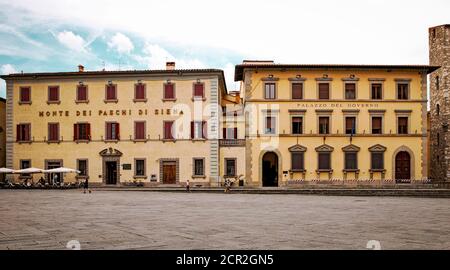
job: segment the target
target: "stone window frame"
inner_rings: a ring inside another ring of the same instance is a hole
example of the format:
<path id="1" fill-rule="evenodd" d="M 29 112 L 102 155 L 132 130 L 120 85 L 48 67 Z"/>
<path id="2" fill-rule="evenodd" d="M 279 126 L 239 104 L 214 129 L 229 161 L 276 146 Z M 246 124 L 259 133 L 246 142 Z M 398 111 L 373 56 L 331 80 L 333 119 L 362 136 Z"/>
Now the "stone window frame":
<path id="1" fill-rule="evenodd" d="M 117 84 L 111 83 L 112 84 L 107 83 L 106 85 L 105 83 L 105 90 L 104 103 L 118 103 L 118 88 Z M 109 86 L 114 86 L 115 88 L 115 99 L 108 99 L 107 92 L 108 85 Z"/>
<path id="2" fill-rule="evenodd" d="M 372 179 L 375 172 L 380 172 L 381 174 L 381 178 L 384 179 L 385 174 L 386 170 L 385 163 L 385 153 L 387 149 L 385 146 L 378 144 L 377 144 L 368 148 L 368 149 L 370 153 L 370 167 L 369 171 L 370 175 L 370 179 Z M 382 161 L 383 169 L 373 169 L 373 158 L 372 154 L 375 153 L 382 153 Z"/>
<path id="3" fill-rule="evenodd" d="M 385 98 L 385 88 L 384 83 L 386 79 L 384 78 L 370 78 L 368 79 L 369 83 L 369 99 L 372 100 L 384 100 Z M 372 95 L 372 85 L 374 84 L 381 84 L 381 99 L 374 99 Z"/>
<path id="4" fill-rule="evenodd" d="M 103 141 L 106 142 L 116 142 L 120 141 L 120 125 L 119 121 L 115 121 L 111 120 L 112 121 L 105 121 L 105 135 Z M 119 126 L 118 134 L 117 138 L 113 139 L 108 139 L 107 136 L 108 133 L 107 132 L 108 124 L 118 124 Z"/>
<path id="5" fill-rule="evenodd" d="M 133 122 L 133 142 L 146 142 L 147 140 L 147 129 L 146 120 L 136 120 L 134 121 Z M 137 139 L 136 136 L 136 124 L 138 123 L 144 123 L 144 139 Z"/>
<path id="6" fill-rule="evenodd" d="M 360 110 L 358 109 L 344 109 L 342 110 L 343 116 L 343 134 L 349 135 L 351 134 L 346 134 L 346 117 L 355 117 L 355 133 L 352 135 L 356 135 L 359 134 L 358 131 L 359 124 L 358 123 L 359 117 L 358 117 Z"/>
<path id="7" fill-rule="evenodd" d="M 25 104 L 30 105 L 32 104 L 32 100 L 31 96 L 32 92 L 32 87 L 30 86 L 20 86 L 19 89 L 19 99 L 18 104 L 21 105 Z M 29 90 L 29 101 L 22 101 L 22 89 L 24 88 L 28 88 Z"/>
<path id="8" fill-rule="evenodd" d="M 412 134 L 411 125 L 411 118 L 412 110 L 394 110 L 394 111 L 396 115 L 396 130 L 395 134 L 400 135 L 405 135 Z M 398 131 L 399 125 L 398 127 L 399 121 L 399 117 L 406 117 L 407 119 L 407 132 L 406 134 L 402 134 L 398 133 Z"/>
<path id="9" fill-rule="evenodd" d="M 224 158 L 224 177 L 233 177 L 237 176 L 237 158 Z M 228 166 L 227 165 L 227 161 L 234 161 L 234 175 L 228 175 L 226 174 Z"/>
<path id="10" fill-rule="evenodd" d="M 323 77 L 319 78 L 315 78 L 316 84 L 316 96 L 318 101 L 323 100 L 332 100 L 332 83 L 333 79 L 328 77 Z M 319 85 L 322 83 L 328 83 L 329 86 L 328 99 L 320 99 L 319 90 Z"/>
<path id="11" fill-rule="evenodd" d="M 316 172 L 319 173 L 324 172 L 328 172 L 330 175 L 331 178 L 331 173 L 333 172 L 332 163 L 332 153 L 334 150 L 335 149 L 331 146 L 326 144 L 323 144 L 315 148 L 315 150 L 317 154 L 317 167 Z M 328 153 L 329 154 L 329 158 L 330 168 L 328 169 L 319 169 L 320 165 L 319 163 L 320 159 L 319 155 L 324 153 Z"/>
<path id="12" fill-rule="evenodd" d="M 385 133 L 385 123 L 384 118 L 386 110 L 368 110 L 370 119 L 369 124 L 369 134 L 378 135 L 386 134 Z M 372 118 L 375 117 L 381 117 L 381 132 L 380 134 L 376 134 L 372 133 Z"/>
<path id="13" fill-rule="evenodd" d="M 198 78 L 198 80 L 192 83 L 192 96 L 191 100 L 194 101 L 206 101 L 206 83 L 201 81 Z M 197 84 L 201 84 L 203 87 L 203 93 L 201 97 L 199 96 L 195 96 L 195 85 Z"/>
<path id="14" fill-rule="evenodd" d="M 294 111 L 295 110 L 289 110 L 290 116 L 290 134 L 293 135 L 300 135 L 305 134 L 305 114 L 306 110 L 301 110 L 303 111 L 298 110 Z M 293 119 L 294 117 L 298 117 L 302 118 L 302 126 L 301 133 L 297 134 L 298 133 L 294 134 L 293 131 Z"/>
<path id="15" fill-rule="evenodd" d="M 47 125 L 48 123 L 47 133 L 48 137 L 47 138 L 47 143 L 60 143 L 61 141 L 61 136 L 60 129 L 61 131 L 61 126 L 59 122 L 48 122 Z M 58 136 L 57 140 L 50 140 L 50 125 L 53 124 L 57 124 L 58 126 Z"/>
<path id="16" fill-rule="evenodd" d="M 333 109 L 317 109 L 315 110 L 316 114 L 316 118 L 317 134 L 320 136 L 324 136 L 333 134 L 332 126 L 332 119 Z M 329 119 L 328 133 L 323 134 L 321 133 L 320 132 L 320 117 L 328 117 Z"/>
<path id="17" fill-rule="evenodd" d="M 32 131 L 32 127 L 30 122 L 20 122 L 16 124 L 16 126 L 21 125 L 27 125 L 29 130 L 29 140 L 24 140 L 18 139 L 18 134 L 16 134 L 16 140 L 14 140 L 20 144 L 21 143 L 32 143 L 33 141 Z M 17 128 L 16 129 L 17 131 Z"/>
<path id="18" fill-rule="evenodd" d="M 411 100 L 411 83 L 412 79 L 406 78 L 396 78 L 394 79 L 395 83 L 395 100 Z M 398 94 L 399 88 L 398 90 L 399 84 L 406 84 L 408 89 L 407 90 L 407 99 L 398 99 Z"/>
<path id="19" fill-rule="evenodd" d="M 47 104 L 59 104 L 61 103 L 60 86 L 58 85 L 48 85 L 47 90 Z M 56 100 L 50 100 L 50 88 L 57 88 L 58 99 Z"/>
<path id="20" fill-rule="evenodd" d="M 146 158 L 134 158 L 134 163 L 133 178 L 136 179 L 146 179 L 147 177 L 147 165 Z M 137 161 L 143 161 L 144 163 L 144 174 L 142 175 L 138 175 L 137 172 Z"/>
<path id="21" fill-rule="evenodd" d="M 63 159 L 44 159 L 44 169 L 46 170 L 50 169 L 48 167 L 48 163 L 51 162 L 58 162 L 60 163 L 60 167 L 64 167 L 64 163 Z M 63 179 L 59 179 L 59 182 L 62 183 L 64 182 L 64 173 L 61 173 L 61 178 Z M 49 177 L 49 173 L 46 173 L 45 176 L 45 178 L 47 181 L 50 180 Z M 53 181 L 52 179 L 51 181 Z"/>
<path id="22" fill-rule="evenodd" d="M 175 102 L 177 100 L 176 89 L 176 83 L 175 83 L 171 81 L 166 81 L 168 82 L 163 83 L 163 96 L 162 101 L 165 102 L 170 101 Z M 165 89 L 166 85 L 169 85 L 167 84 L 173 85 L 173 87 L 174 97 L 172 98 L 166 98 L 165 95 Z"/>
<path id="23" fill-rule="evenodd" d="M 289 81 L 290 91 L 289 93 L 290 95 L 289 99 L 292 100 L 304 100 L 305 98 L 305 84 L 306 78 L 298 77 L 300 78 L 288 78 Z M 293 84 L 297 84 L 297 83 L 302 85 L 302 98 L 300 99 L 294 99 L 292 93 L 293 95 Z"/>
<path id="24" fill-rule="evenodd" d="M 159 183 L 163 184 L 163 166 L 165 162 L 174 162 L 176 167 L 176 183 L 174 184 L 180 184 L 180 163 L 179 158 L 160 158 L 159 161 L 160 176 Z"/>
<path id="25" fill-rule="evenodd" d="M 79 179 L 89 179 L 89 159 L 87 158 L 78 158 L 80 159 L 76 159 L 76 166 L 78 171 L 79 169 L 79 161 L 86 161 L 86 175 L 83 175 L 77 174 L 76 178 Z"/>
<path id="26" fill-rule="evenodd" d="M 304 173 L 306 172 L 305 163 L 305 152 L 307 151 L 307 147 L 303 146 L 299 144 L 296 144 L 296 145 L 289 147 L 288 150 L 289 151 L 291 155 L 290 156 L 291 159 L 290 166 L 291 164 L 289 172 L 300 172 Z M 302 165 L 303 169 L 293 169 L 293 155 L 294 153 L 298 154 L 299 153 L 303 154 L 303 163 Z"/>
<path id="27" fill-rule="evenodd" d="M 75 102 L 76 104 L 81 103 L 89 103 L 89 89 L 88 85 L 81 82 L 82 83 L 79 83 L 76 87 L 76 97 Z M 86 100 L 80 100 L 79 98 L 78 91 L 78 87 L 80 87 L 81 86 L 86 87 Z"/>
<path id="28" fill-rule="evenodd" d="M 262 126 L 263 126 L 263 130 L 262 134 L 263 134 L 266 136 L 278 136 L 279 126 L 278 128 L 279 118 L 279 111 L 278 109 L 274 110 L 270 109 L 265 109 L 267 110 L 262 110 L 262 112 L 263 118 L 262 116 L 263 121 Z M 275 119 L 274 123 L 275 121 L 274 129 L 275 129 L 274 133 L 266 133 L 266 126 L 267 122 L 266 118 L 268 117 L 272 117 Z"/>
<path id="29" fill-rule="evenodd" d="M 24 161 L 28 161 L 29 163 L 29 167 L 27 168 L 31 168 L 32 166 L 32 159 L 20 159 L 19 162 L 19 168 L 22 169 L 26 169 L 22 167 L 22 162 Z M 19 174 L 19 179 L 32 179 L 32 174 L 28 174 L 24 173 L 26 174 Z"/>
<path id="30" fill-rule="evenodd" d="M 134 84 L 134 96 L 133 101 L 134 103 L 141 102 L 145 102 L 143 103 L 147 102 L 147 84 L 145 83 L 139 82 Z M 136 87 L 139 85 L 144 85 L 144 98 L 142 99 L 138 99 L 136 96 Z M 117 92 L 116 95 L 117 97 Z"/>
<path id="31" fill-rule="evenodd" d="M 359 83 L 359 78 L 355 77 L 349 77 L 347 78 L 343 78 L 341 79 L 343 83 L 343 99 L 346 100 L 358 100 L 358 90 L 359 86 L 358 81 Z M 346 84 L 350 84 L 349 83 L 355 84 L 355 98 L 353 99 L 347 99 L 346 96 Z"/>
<path id="32" fill-rule="evenodd" d="M 206 166 L 205 161 L 206 160 L 205 157 L 193 157 L 192 160 L 193 161 L 192 166 L 192 178 L 206 178 L 205 170 Z M 202 168 L 203 174 L 201 175 L 197 175 L 196 172 L 196 161 L 198 160 L 202 160 Z"/>
<path id="33" fill-rule="evenodd" d="M 274 78 L 270 79 L 266 79 L 268 80 L 262 79 L 262 82 L 263 80 L 262 87 L 263 99 L 266 100 L 277 100 L 278 98 L 278 78 Z M 267 98 L 266 95 L 266 85 L 270 83 L 270 84 L 274 84 L 274 98 Z"/>
<path id="34" fill-rule="evenodd" d="M 359 162 L 358 154 L 361 148 L 353 144 L 349 144 L 349 145 L 342 147 L 344 161 L 344 165 L 343 172 L 352 172 L 359 173 L 360 169 L 359 168 Z M 346 154 L 349 153 L 355 153 L 356 155 L 356 169 L 347 169 L 346 162 Z"/>

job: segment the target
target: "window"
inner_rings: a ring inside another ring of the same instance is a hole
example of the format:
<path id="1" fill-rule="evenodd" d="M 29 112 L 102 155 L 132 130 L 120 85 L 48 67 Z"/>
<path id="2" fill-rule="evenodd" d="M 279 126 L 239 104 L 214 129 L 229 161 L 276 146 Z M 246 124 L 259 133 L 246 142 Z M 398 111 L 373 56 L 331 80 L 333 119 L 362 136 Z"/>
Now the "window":
<path id="1" fill-rule="evenodd" d="M 292 99 L 303 99 L 303 83 L 292 83 Z"/>
<path id="2" fill-rule="evenodd" d="M 225 176 L 236 176 L 236 159 L 225 159 Z"/>
<path id="3" fill-rule="evenodd" d="M 398 134 L 408 134 L 408 117 L 398 117 Z"/>
<path id="4" fill-rule="evenodd" d="M 409 85 L 404 83 L 401 83 L 397 84 L 397 98 L 400 100 L 406 100 L 408 99 Z"/>
<path id="5" fill-rule="evenodd" d="M 331 153 L 320 153 L 318 154 L 319 164 L 319 170 L 331 170 Z"/>
<path id="6" fill-rule="evenodd" d="M 167 100 L 171 100 L 175 99 L 175 87 L 173 83 L 167 83 L 165 84 L 164 85 L 164 92 L 163 99 Z"/>
<path id="7" fill-rule="evenodd" d="M 74 139 L 75 141 L 80 140 L 89 140 L 91 139 L 90 130 L 90 124 L 88 123 L 76 123 L 78 124 L 74 124 Z"/>
<path id="8" fill-rule="evenodd" d="M 107 122 L 106 125 L 106 140 L 118 140 L 120 139 L 120 135 L 119 133 L 120 129 L 119 127 L 119 123 L 111 122 Z"/>
<path id="9" fill-rule="evenodd" d="M 192 121 L 191 124 L 191 138 L 194 139 L 205 139 L 206 137 L 206 121 Z"/>
<path id="10" fill-rule="evenodd" d="M 372 152 L 371 155 L 371 169 L 374 170 L 383 170 L 384 168 L 384 153 L 382 152 Z"/>
<path id="11" fill-rule="evenodd" d="M 440 112 L 440 106 L 438 103 L 436 106 L 436 115 L 439 116 Z"/>
<path id="12" fill-rule="evenodd" d="M 237 139 L 237 133 L 238 131 L 236 127 L 234 128 L 223 128 L 223 139 Z"/>
<path id="13" fill-rule="evenodd" d="M 375 83 L 371 84 L 371 97 L 372 99 L 381 100 L 382 98 L 382 84 L 380 83 Z"/>
<path id="14" fill-rule="evenodd" d="M 31 167 L 31 160 L 20 160 L 20 169 L 26 169 Z M 22 174 L 19 176 L 24 177 L 31 177 L 31 174 Z"/>
<path id="15" fill-rule="evenodd" d="M 137 83 L 136 85 L 135 83 L 135 101 L 145 101 L 146 99 L 146 85 L 141 83 Z"/>
<path id="16" fill-rule="evenodd" d="M 265 91 L 264 98 L 267 99 L 275 99 L 276 97 L 276 87 L 275 83 L 265 83 L 264 88 L 265 86 Z"/>
<path id="17" fill-rule="evenodd" d="M 265 119 L 265 134 L 274 134 L 276 133 L 275 129 L 276 123 L 275 117 L 271 116 L 267 116 Z"/>
<path id="18" fill-rule="evenodd" d="M 31 124 L 18 124 L 17 126 L 17 130 L 16 139 L 18 142 L 27 142 L 31 141 Z"/>
<path id="19" fill-rule="evenodd" d="M 77 169 L 81 172 L 77 175 L 80 176 L 87 177 L 88 175 L 88 160 L 86 159 L 78 159 L 77 162 Z"/>
<path id="20" fill-rule="evenodd" d="M 106 101 L 117 101 L 117 89 L 116 85 L 111 84 L 107 84 L 109 85 L 106 85 Z"/>
<path id="21" fill-rule="evenodd" d="M 194 158 L 194 176 L 204 176 L 204 158 Z"/>
<path id="22" fill-rule="evenodd" d="M 194 98 L 203 98 L 204 96 L 204 84 L 202 83 L 195 83 L 194 86 Z"/>
<path id="23" fill-rule="evenodd" d="M 319 117 L 319 134 L 329 134 L 329 122 L 330 118 L 328 117 Z"/>
<path id="24" fill-rule="evenodd" d="M 303 128 L 303 117 L 292 117 L 292 134 L 302 134 Z"/>
<path id="25" fill-rule="evenodd" d="M 78 85 L 77 88 L 77 92 L 76 99 L 77 97 L 76 101 L 80 102 L 84 102 L 88 101 L 87 85 Z"/>
<path id="26" fill-rule="evenodd" d="M 55 141 L 59 141 L 59 123 L 48 123 L 48 141 L 50 142 Z"/>
<path id="27" fill-rule="evenodd" d="M 358 166 L 357 165 L 357 153 L 355 152 L 346 152 L 344 153 L 345 157 L 345 170 L 357 170 Z"/>
<path id="28" fill-rule="evenodd" d="M 303 171 L 304 169 L 304 153 L 302 152 L 291 152 L 291 170 L 294 171 Z"/>
<path id="29" fill-rule="evenodd" d="M 440 133 L 439 132 L 436 134 L 437 138 L 437 146 L 440 146 Z"/>
<path id="30" fill-rule="evenodd" d="M 146 138 L 146 130 L 145 125 L 146 127 L 146 122 L 144 121 L 136 121 L 134 127 L 134 136 L 135 140 L 145 140 Z"/>
<path id="31" fill-rule="evenodd" d="M 382 134 L 382 117 L 378 117 L 372 117 L 372 134 Z"/>
<path id="32" fill-rule="evenodd" d="M 436 76 L 435 81 L 436 90 L 439 90 L 440 86 L 440 80 L 439 76 Z"/>
<path id="33" fill-rule="evenodd" d="M 345 117 L 345 133 L 348 134 L 355 134 L 356 132 L 356 117 L 352 116 L 353 117 Z"/>
<path id="34" fill-rule="evenodd" d="M 329 85 L 330 87 L 329 83 L 319 83 L 319 99 L 329 99 Z"/>
<path id="35" fill-rule="evenodd" d="M 20 87 L 20 103 L 31 103 L 31 87 Z"/>
<path id="36" fill-rule="evenodd" d="M 59 102 L 59 86 L 49 86 L 48 89 L 48 102 L 51 103 Z"/>
<path id="37" fill-rule="evenodd" d="M 169 140 L 173 140 L 174 138 L 172 131 L 173 123 L 175 122 L 171 121 L 165 121 L 164 124 L 164 139 Z"/>
<path id="38" fill-rule="evenodd" d="M 345 99 L 356 99 L 356 84 L 354 83 L 345 83 Z"/>
<path id="39" fill-rule="evenodd" d="M 145 176 L 146 174 L 145 167 L 145 159 L 135 159 L 135 176 Z"/>

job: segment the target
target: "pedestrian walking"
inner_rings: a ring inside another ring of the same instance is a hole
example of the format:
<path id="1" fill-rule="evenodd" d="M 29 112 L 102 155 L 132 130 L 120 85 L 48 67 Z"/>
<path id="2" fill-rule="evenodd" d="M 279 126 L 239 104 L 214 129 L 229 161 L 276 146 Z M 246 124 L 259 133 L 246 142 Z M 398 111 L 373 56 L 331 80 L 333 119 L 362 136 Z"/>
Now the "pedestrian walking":
<path id="1" fill-rule="evenodd" d="M 189 178 L 186 182 L 186 191 L 189 192 L 190 192 L 190 185 Z"/>
<path id="2" fill-rule="evenodd" d="M 89 182 L 87 177 L 84 182 L 83 189 L 84 187 L 84 192 L 85 194 L 87 190 L 90 194 L 91 192 L 91 190 L 89 188 Z"/>

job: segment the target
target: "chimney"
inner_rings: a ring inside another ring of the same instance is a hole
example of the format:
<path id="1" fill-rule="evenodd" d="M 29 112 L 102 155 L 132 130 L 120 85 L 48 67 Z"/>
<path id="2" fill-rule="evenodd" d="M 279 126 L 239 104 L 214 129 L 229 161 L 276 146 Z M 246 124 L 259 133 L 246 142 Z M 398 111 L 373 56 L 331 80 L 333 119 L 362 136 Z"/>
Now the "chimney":
<path id="1" fill-rule="evenodd" d="M 166 70 L 175 70 L 175 62 L 166 62 Z"/>
<path id="2" fill-rule="evenodd" d="M 84 72 L 84 66 L 82 65 L 78 65 L 78 71 L 80 72 Z"/>

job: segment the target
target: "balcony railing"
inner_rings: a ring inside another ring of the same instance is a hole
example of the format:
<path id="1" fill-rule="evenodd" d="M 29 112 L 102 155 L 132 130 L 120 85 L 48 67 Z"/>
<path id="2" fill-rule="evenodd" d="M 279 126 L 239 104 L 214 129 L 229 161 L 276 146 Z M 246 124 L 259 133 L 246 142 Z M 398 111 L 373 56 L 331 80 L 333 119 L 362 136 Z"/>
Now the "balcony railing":
<path id="1" fill-rule="evenodd" d="M 245 140 L 243 139 L 221 139 L 219 142 L 219 146 L 232 147 L 240 147 L 245 146 Z"/>

